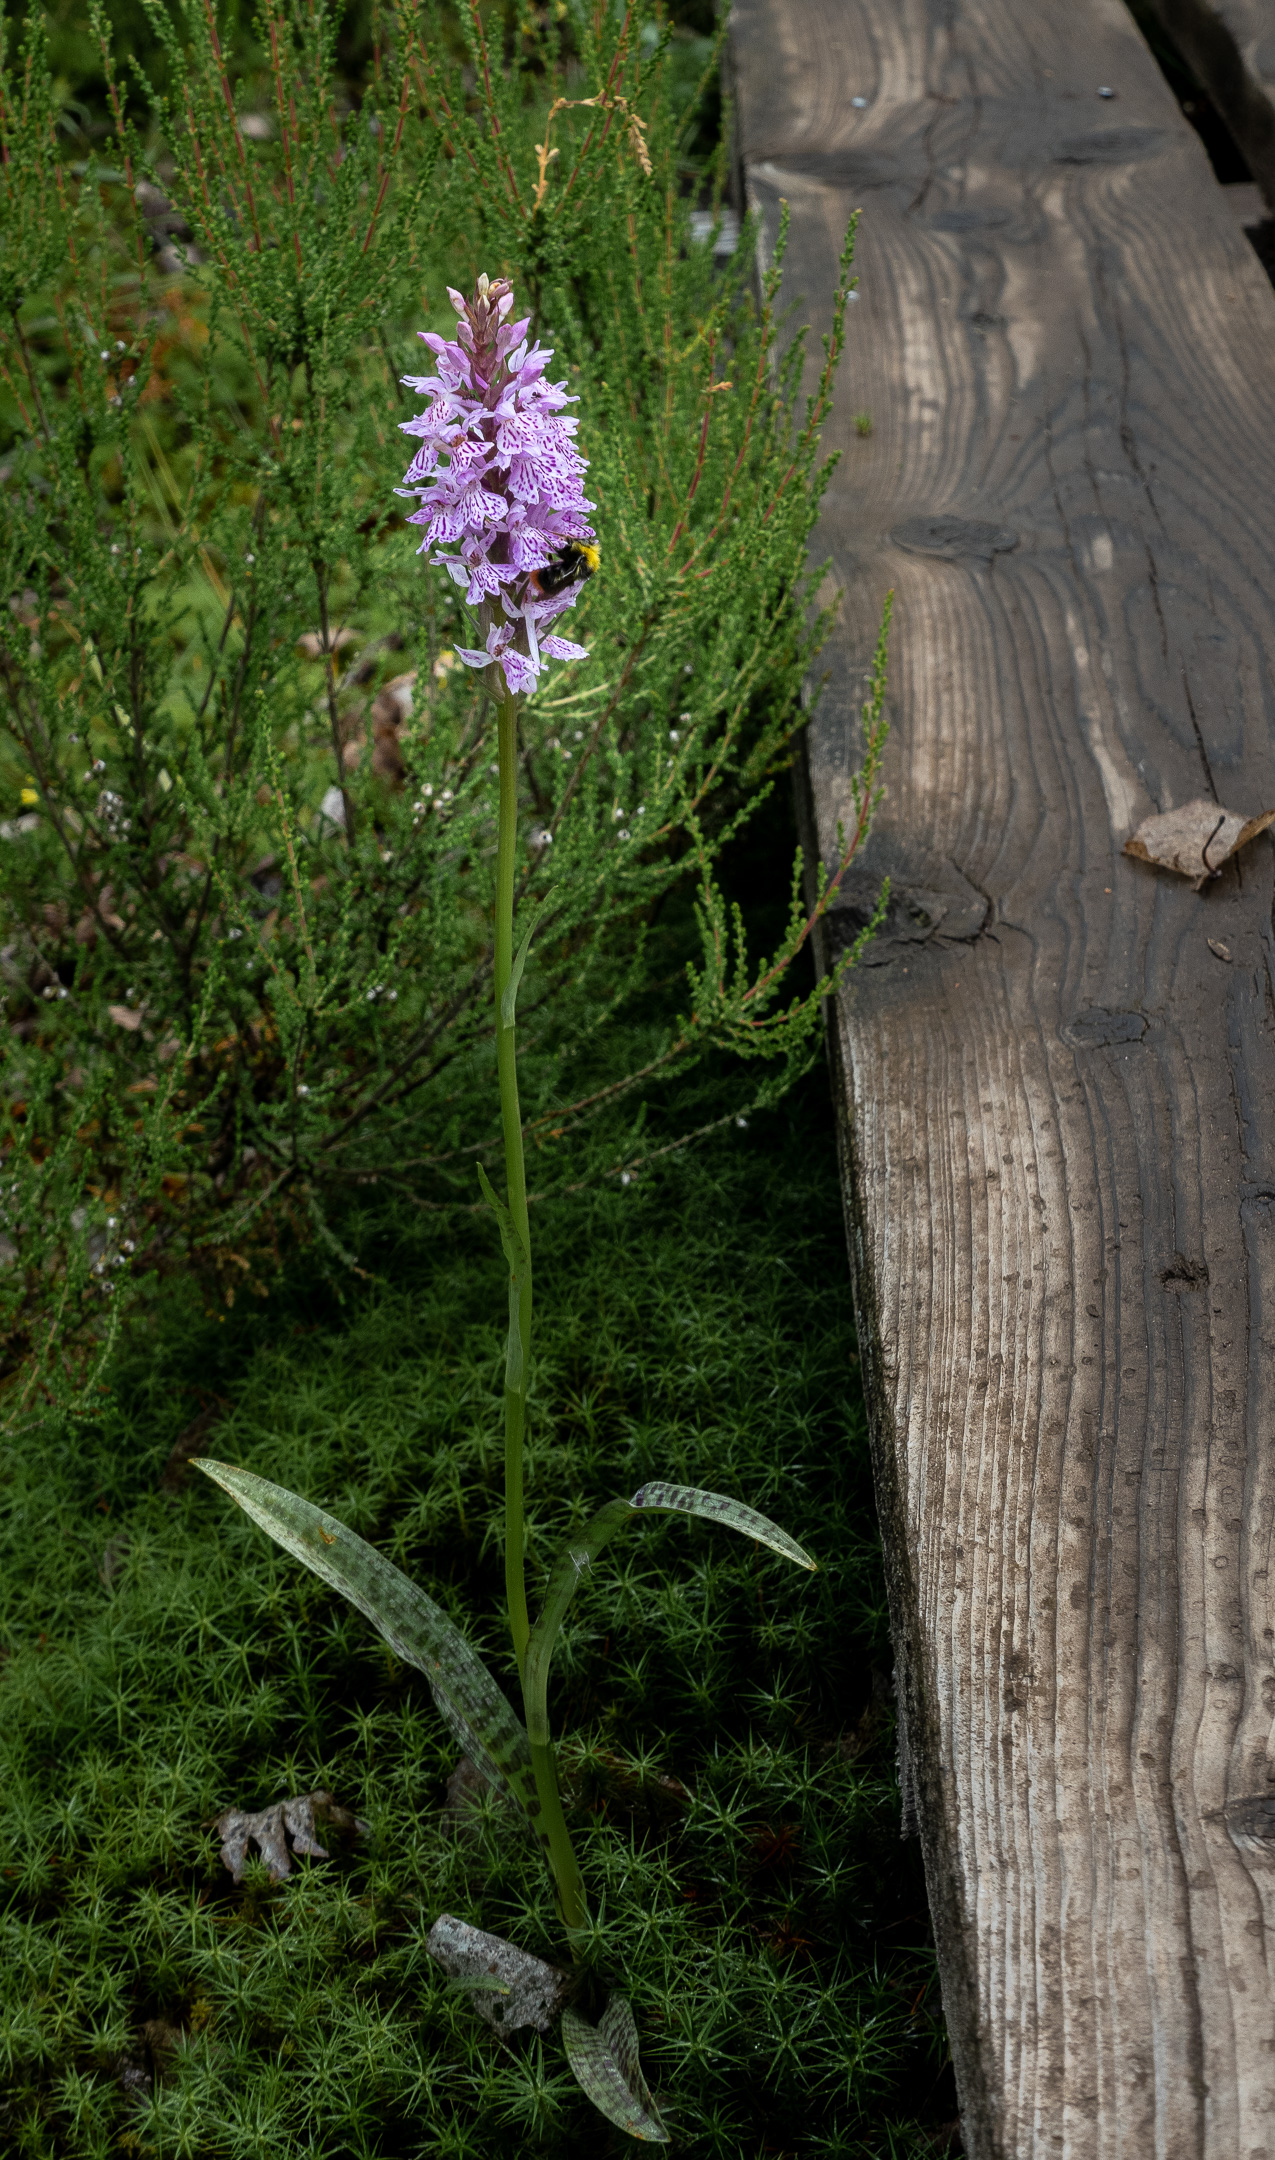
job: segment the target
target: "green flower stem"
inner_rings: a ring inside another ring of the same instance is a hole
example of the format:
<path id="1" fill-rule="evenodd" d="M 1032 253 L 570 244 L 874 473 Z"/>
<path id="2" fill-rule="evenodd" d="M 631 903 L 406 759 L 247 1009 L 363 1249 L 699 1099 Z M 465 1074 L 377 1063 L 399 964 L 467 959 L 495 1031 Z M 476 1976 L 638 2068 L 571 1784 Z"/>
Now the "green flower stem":
<path id="1" fill-rule="evenodd" d="M 498 1065 L 508 1205 L 514 1227 L 528 1257 L 531 1251 L 513 1013 L 505 1014 L 504 1003 L 513 965 L 513 903 L 517 831 L 517 704 L 511 695 L 500 702 L 498 724 L 499 804 L 495 965 Z M 521 1345 L 521 1387 L 505 1391 L 506 1484 L 505 1563 L 507 1606 L 526 1710 L 525 1671 L 530 1630 L 525 1581 L 522 1447 L 525 1428 L 532 1317 L 531 1269 L 527 1266 L 518 1299 L 518 1326 Z M 536 1824 L 555 1886 L 564 1923 L 569 1934 L 588 1925 L 583 1883 L 563 1811 L 554 1754 L 543 1715 L 543 1685 L 538 1738 L 530 1743 L 539 1808 Z"/>
<path id="2" fill-rule="evenodd" d="M 560 1911 L 574 1954 L 578 1957 L 574 1937 L 588 1926 L 588 1912 L 582 1876 L 573 1849 L 563 1810 L 557 1776 L 555 1752 L 552 1745 L 531 1742 L 532 1764 L 541 1811 L 536 1823 L 553 1881 Z"/>
<path id="3" fill-rule="evenodd" d="M 506 1026 L 502 1008 L 513 965 L 513 901 L 517 832 L 517 705 L 512 695 L 500 702 L 498 722 L 499 804 L 495 961 L 498 1066 L 508 1205 L 515 1229 L 529 1255 L 530 1245 L 524 1157 L 516 1063 L 515 1029 L 512 1016 Z M 518 1669 L 522 1675 L 530 1631 L 524 1565 L 523 1451 L 532 1318 L 532 1280 L 528 1267 L 518 1301 L 518 1322 L 522 1348 L 522 1381 L 519 1390 L 505 1389 L 505 1571 L 507 1606 Z"/>

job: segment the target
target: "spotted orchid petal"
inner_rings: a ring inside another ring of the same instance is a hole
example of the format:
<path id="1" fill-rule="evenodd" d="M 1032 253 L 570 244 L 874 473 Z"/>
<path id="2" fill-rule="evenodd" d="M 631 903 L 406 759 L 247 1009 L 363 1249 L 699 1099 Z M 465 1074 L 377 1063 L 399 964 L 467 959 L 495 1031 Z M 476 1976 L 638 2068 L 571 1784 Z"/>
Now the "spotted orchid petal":
<path id="1" fill-rule="evenodd" d="M 588 517 L 594 506 L 582 491 L 588 464 L 574 441 L 579 423 L 562 409 L 575 402 L 564 381 L 550 382 L 545 374 L 553 352 L 529 341 L 530 318 L 514 318 L 512 291 L 505 280 L 484 281 L 471 301 L 449 288 L 448 296 L 459 318 L 452 339 L 429 330 L 420 334 L 436 364 L 436 373 L 403 379 L 428 401 L 425 410 L 401 426 L 418 444 L 401 489 L 418 501 L 407 521 L 425 528 L 421 551 L 463 586 L 469 607 L 483 607 L 507 627 L 521 618 L 527 623 L 527 653 L 514 651 L 510 636 L 494 646 L 489 636 L 485 657 L 457 648 L 465 665 L 488 666 L 498 650 L 511 693 L 519 696 L 534 688 L 546 657 L 558 660 L 587 658 L 586 649 L 561 638 L 537 643 L 537 629 L 577 602 L 583 580 L 544 600 L 530 581 L 568 542 L 596 538 Z"/>
<path id="2" fill-rule="evenodd" d="M 538 678 L 538 671 L 530 658 L 509 647 L 500 654 L 500 661 L 510 693 L 516 696 L 535 689 Z"/>

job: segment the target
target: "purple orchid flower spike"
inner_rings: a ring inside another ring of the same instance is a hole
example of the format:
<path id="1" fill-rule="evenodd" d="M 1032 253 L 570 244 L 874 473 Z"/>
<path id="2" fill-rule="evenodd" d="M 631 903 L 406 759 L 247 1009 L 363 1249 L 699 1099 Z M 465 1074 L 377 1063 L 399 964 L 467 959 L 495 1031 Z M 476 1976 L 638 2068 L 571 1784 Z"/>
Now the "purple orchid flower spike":
<path id="1" fill-rule="evenodd" d="M 529 317 L 512 323 L 513 293 L 509 281 L 483 275 L 471 300 L 448 288 L 459 319 L 455 341 L 420 332 L 436 359 L 437 373 L 403 380 L 430 400 L 425 411 L 401 426 L 421 442 L 398 492 L 420 499 L 408 522 L 426 527 L 420 550 L 461 584 L 486 633 L 482 647 L 457 647 L 457 657 L 474 670 L 498 666 L 511 696 L 534 689 L 547 659 L 587 659 L 587 649 L 547 630 L 550 623 L 574 604 L 597 559 L 582 483 L 588 462 L 572 444 L 578 422 L 561 410 L 573 401 L 564 385 L 544 379 L 551 351 L 528 343 Z"/>

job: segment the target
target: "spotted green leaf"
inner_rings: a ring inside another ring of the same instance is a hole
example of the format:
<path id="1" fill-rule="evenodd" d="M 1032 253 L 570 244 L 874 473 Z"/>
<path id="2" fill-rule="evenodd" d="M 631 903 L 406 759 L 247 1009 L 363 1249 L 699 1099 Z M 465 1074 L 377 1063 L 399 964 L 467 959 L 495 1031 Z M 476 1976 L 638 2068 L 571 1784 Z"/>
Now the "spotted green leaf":
<path id="1" fill-rule="evenodd" d="M 649 1482 L 634 1495 L 630 1504 L 634 1510 L 677 1511 L 720 1523 L 752 1538 L 806 1569 L 816 1572 L 818 1563 L 795 1541 L 765 1516 L 731 1497 L 696 1488 L 687 1488 L 659 1482 Z"/>
<path id="2" fill-rule="evenodd" d="M 630 1499 L 616 1498 L 604 1505 L 559 1555 L 550 1574 L 543 1609 L 531 1633 L 525 1661 L 524 1692 L 528 1737 L 533 1745 L 549 1745 L 547 1695 L 550 1664 L 557 1636 L 580 1581 L 615 1534 L 638 1513 L 663 1510 L 688 1513 L 735 1528 L 811 1571 L 818 1566 L 810 1555 L 767 1518 L 733 1498 L 701 1489 L 649 1482 Z"/>
<path id="3" fill-rule="evenodd" d="M 310 1502 L 243 1469 L 199 1457 L 194 1464 L 227 1493 L 273 1539 L 360 1610 L 402 1660 L 425 1674 L 438 1708 L 454 1737 L 496 1787 L 509 1790 L 531 1818 L 540 1812 L 526 1732 L 484 1664 L 448 1616 L 396 1566 L 334 1518 Z"/>
<path id="4" fill-rule="evenodd" d="M 526 1710 L 528 1737 L 533 1746 L 547 1747 L 550 1739 L 547 1710 L 548 1675 L 553 1651 L 564 1617 L 581 1579 L 608 1542 L 636 1512 L 629 1501 L 620 1497 L 605 1504 L 559 1555 L 550 1574 L 542 1610 L 529 1638 L 524 1670 L 524 1705 Z"/>
<path id="5" fill-rule="evenodd" d="M 596 2028 L 571 2005 L 562 2012 L 562 2032 L 569 2064 L 584 2093 L 606 2118 L 641 2143 L 670 2141 L 640 2069 L 637 2029 L 630 2006 L 622 1996 L 612 1994 Z"/>

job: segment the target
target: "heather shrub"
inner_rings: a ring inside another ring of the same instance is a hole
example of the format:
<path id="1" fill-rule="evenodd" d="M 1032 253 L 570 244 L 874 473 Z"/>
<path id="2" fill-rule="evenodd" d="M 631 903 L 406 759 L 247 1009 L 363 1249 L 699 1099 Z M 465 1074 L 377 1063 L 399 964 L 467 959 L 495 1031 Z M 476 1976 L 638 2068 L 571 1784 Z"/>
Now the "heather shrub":
<path id="1" fill-rule="evenodd" d="M 0 196 L 0 422 L 5 603 L 0 620 L 0 899 L 6 1035 L 1 1296 L 11 1413 L 55 1397 L 87 1405 L 123 1315 L 172 1271 L 196 1271 L 211 1309 L 269 1291 L 281 1254 L 302 1239 L 337 1273 L 362 1264 L 334 1227 L 334 1200 L 363 1180 L 393 1181 L 426 1210 L 473 1205 L 474 1167 L 496 1144 L 492 1010 L 495 805 L 491 711 L 455 665 L 459 602 L 424 573 L 395 488 L 407 460 L 417 331 L 449 324 L 445 283 L 515 272 L 574 397 L 606 549 L 574 619 L 591 659 L 547 676 L 520 714 L 519 907 L 549 899 L 521 994 L 523 1111 L 538 1190 L 634 1171 L 687 1136 L 661 1090 L 699 1059 L 714 1072 L 710 1124 L 776 1095 L 812 1053 L 819 1007 L 786 991 L 808 918 L 797 897 L 779 949 L 753 961 L 715 877 L 719 853 L 787 768 L 813 646 L 804 555 L 822 481 L 817 436 L 839 350 L 845 283 L 815 400 L 798 402 L 799 338 L 778 360 L 777 267 L 757 287 L 748 228 L 731 258 L 691 236 L 690 210 L 721 200 L 724 166 L 688 167 L 695 112 L 667 25 L 653 11 L 439 15 L 417 0 L 375 14 L 366 75 L 353 85 L 339 64 L 340 10 L 264 0 L 250 38 L 226 45 L 211 0 L 148 4 L 152 77 L 117 50 L 94 4 L 108 132 L 85 142 L 60 109 L 38 14 L 3 56 Z M 658 1003 L 625 1073 L 607 1061 L 611 1019 L 641 1017 L 652 972 L 672 967 L 686 983 L 675 1020 Z M 666 898 L 687 879 L 697 892 L 699 949 L 663 934 Z"/>

